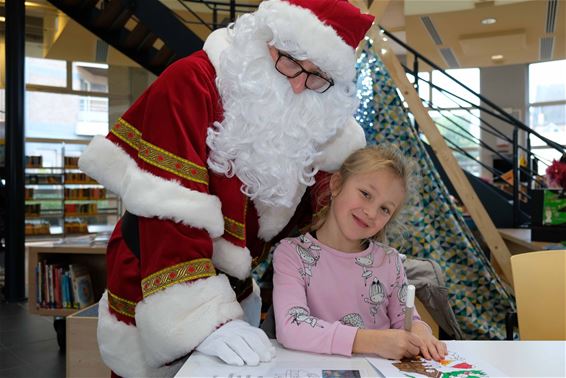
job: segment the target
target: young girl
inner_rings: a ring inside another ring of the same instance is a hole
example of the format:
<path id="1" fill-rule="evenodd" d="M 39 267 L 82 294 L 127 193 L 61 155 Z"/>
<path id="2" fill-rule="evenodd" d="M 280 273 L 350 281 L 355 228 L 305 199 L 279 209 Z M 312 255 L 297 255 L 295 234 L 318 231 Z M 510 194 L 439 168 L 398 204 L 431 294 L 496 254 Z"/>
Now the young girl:
<path id="1" fill-rule="evenodd" d="M 387 230 L 405 202 L 411 173 L 407 163 L 399 151 L 392 147 L 367 147 L 353 153 L 330 179 L 330 204 L 319 212 L 319 222 L 313 226 L 315 231 L 293 238 L 283 240 L 274 252 L 274 307 L 278 342 L 288 348 L 319 353 L 349 355 L 353 353 L 376 354 L 384 358 L 397 359 L 422 354 L 424 358 L 439 360 L 447 354 L 446 345 L 434 337 L 429 326 L 415 312 L 411 332 L 403 330 L 407 281 L 400 254 L 394 249 L 382 243 Z"/>

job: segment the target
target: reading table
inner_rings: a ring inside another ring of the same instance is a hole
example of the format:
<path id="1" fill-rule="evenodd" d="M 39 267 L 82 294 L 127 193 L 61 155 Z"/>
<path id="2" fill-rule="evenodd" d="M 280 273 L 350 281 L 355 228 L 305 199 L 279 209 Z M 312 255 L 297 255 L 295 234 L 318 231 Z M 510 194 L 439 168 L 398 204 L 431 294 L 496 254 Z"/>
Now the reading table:
<path id="1" fill-rule="evenodd" d="M 331 372 L 342 371 L 342 376 L 353 377 L 357 375 L 348 375 L 348 371 L 358 370 L 361 377 L 382 377 L 375 368 L 368 363 L 364 356 L 347 357 L 322 355 L 286 350 L 274 340 L 271 341 L 277 350 L 277 356 L 273 361 L 254 367 L 238 367 L 227 365 L 214 357 L 207 356 L 197 352 L 191 355 L 179 371 L 175 377 L 259 377 L 309 377 L 309 373 L 317 371 L 320 377 L 322 369 L 328 371 L 325 376 L 332 377 Z M 505 377 L 566 377 L 566 341 L 446 341 L 449 350 L 457 353 L 481 367 L 482 363 L 490 365 L 503 373 Z"/>

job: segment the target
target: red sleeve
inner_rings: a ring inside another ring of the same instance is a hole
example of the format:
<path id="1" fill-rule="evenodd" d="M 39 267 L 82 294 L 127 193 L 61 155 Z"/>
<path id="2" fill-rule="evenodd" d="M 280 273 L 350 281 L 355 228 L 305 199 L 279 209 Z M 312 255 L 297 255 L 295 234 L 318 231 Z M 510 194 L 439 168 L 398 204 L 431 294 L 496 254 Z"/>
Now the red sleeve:
<path id="1" fill-rule="evenodd" d="M 124 115 L 124 119 L 132 124 L 140 124 L 141 140 L 138 163 L 141 169 L 168 180 L 176 181 L 185 188 L 202 193 L 209 194 L 208 180 L 206 138 L 207 129 L 219 118 L 219 96 L 214 82 L 215 74 L 207 60 L 197 57 L 191 60 L 172 65 L 156 81 L 146 95 L 144 101 L 139 104 L 144 109 L 134 109 Z M 202 212 L 189 215 L 195 222 L 179 222 L 166 216 L 148 217 L 140 217 L 139 222 L 141 257 L 141 274 L 143 278 L 167 268 L 188 261 L 205 258 L 210 259 L 212 255 L 212 242 L 208 231 L 193 224 L 201 217 L 207 216 L 205 207 Z M 175 195 L 164 192 L 157 195 L 154 200 L 158 203 L 162 198 Z M 179 165 L 188 165 L 187 169 L 176 170 Z"/>

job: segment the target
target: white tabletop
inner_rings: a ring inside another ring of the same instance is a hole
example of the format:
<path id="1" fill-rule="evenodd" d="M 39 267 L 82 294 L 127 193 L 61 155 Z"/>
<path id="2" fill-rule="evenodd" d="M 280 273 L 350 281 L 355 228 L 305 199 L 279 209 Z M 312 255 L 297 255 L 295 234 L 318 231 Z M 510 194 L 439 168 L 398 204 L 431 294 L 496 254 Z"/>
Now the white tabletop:
<path id="1" fill-rule="evenodd" d="M 447 341 L 448 349 L 463 356 L 479 365 L 483 362 L 489 364 L 503 373 L 505 377 L 566 377 L 566 341 Z M 217 358 L 206 356 L 196 352 L 188 359 L 178 373 L 176 377 L 277 377 L 297 377 L 308 376 L 309 372 L 322 369 L 333 370 L 358 370 L 362 377 L 382 377 L 362 356 L 346 357 L 314 354 L 287 350 L 273 340 L 272 341 L 277 350 L 277 356 L 273 361 L 254 367 L 237 367 L 226 365 Z"/>
<path id="2" fill-rule="evenodd" d="M 276 357 L 268 363 L 262 363 L 256 367 L 245 366 L 241 367 L 226 365 L 217 358 L 204 355 L 198 352 L 193 353 L 179 371 L 175 377 L 219 377 L 242 378 L 260 377 L 295 378 L 311 377 L 310 373 L 316 371 L 316 377 L 320 377 L 320 370 L 358 370 L 362 377 L 382 377 L 363 357 L 356 357 L 352 358 L 341 356 L 324 355 L 294 351 L 283 348 L 277 341 L 271 340 L 276 349 Z"/>
<path id="3" fill-rule="evenodd" d="M 454 350 L 472 360 L 485 361 L 504 373 L 508 377 L 566 377 L 566 341 L 448 341 L 447 343 L 449 350 Z"/>

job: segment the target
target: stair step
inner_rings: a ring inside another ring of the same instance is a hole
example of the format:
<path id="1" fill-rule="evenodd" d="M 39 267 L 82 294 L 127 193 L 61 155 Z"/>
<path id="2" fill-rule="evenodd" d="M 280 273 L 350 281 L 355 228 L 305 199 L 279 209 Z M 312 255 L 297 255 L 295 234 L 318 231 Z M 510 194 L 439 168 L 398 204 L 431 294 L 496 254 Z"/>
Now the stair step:
<path id="1" fill-rule="evenodd" d="M 94 18 L 93 23 L 94 27 L 103 29 L 108 30 L 116 30 L 124 26 L 133 13 L 133 10 L 124 6 L 120 0 L 113 0 L 113 1 L 101 3 L 102 7 L 98 16 Z"/>
<path id="2" fill-rule="evenodd" d="M 157 40 L 157 36 L 151 32 L 151 30 L 145 25 L 139 22 L 132 31 L 128 33 L 121 44 L 124 48 L 129 49 L 135 49 L 138 51 L 145 51 L 149 49 L 153 46 L 153 43 Z"/>

